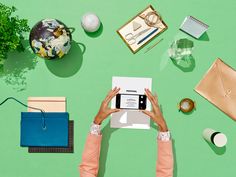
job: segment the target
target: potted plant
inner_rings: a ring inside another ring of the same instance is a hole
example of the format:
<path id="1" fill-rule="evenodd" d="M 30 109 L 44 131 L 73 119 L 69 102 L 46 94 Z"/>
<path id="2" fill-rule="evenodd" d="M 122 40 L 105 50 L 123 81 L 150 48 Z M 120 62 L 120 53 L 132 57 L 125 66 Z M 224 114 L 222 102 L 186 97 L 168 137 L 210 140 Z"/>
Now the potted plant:
<path id="1" fill-rule="evenodd" d="M 20 19 L 17 15 L 13 16 L 12 14 L 17 10 L 14 6 L 10 7 L 7 6 L 1 3 L 0 4 L 0 71 L 3 67 L 4 61 L 7 57 L 8 52 L 15 50 L 20 51 L 24 51 L 24 48 L 22 44 L 22 40 L 24 39 L 24 33 L 29 31 L 30 29 L 27 23 L 28 21 L 25 19 Z"/>

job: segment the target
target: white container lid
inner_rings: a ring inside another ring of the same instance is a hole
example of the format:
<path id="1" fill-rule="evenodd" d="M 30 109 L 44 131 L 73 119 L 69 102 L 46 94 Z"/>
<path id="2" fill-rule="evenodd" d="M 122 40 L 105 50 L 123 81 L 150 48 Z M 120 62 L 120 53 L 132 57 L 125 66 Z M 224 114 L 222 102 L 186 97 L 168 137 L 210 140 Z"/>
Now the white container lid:
<path id="1" fill-rule="evenodd" d="M 227 138 L 223 133 L 219 133 L 215 135 L 214 140 L 213 140 L 215 145 L 218 147 L 222 147 L 226 145 L 227 143 Z"/>

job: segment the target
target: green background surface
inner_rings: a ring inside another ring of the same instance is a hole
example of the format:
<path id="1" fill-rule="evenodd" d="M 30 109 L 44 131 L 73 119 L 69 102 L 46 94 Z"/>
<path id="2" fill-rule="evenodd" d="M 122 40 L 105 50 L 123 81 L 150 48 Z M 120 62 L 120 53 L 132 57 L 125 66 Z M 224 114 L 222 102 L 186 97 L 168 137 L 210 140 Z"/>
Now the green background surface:
<path id="1" fill-rule="evenodd" d="M 193 89 L 216 58 L 219 57 L 236 69 L 235 55 L 236 51 L 235 43 L 236 39 L 235 31 L 236 1 L 232 0 L 217 1 L 213 0 L 137 0 L 133 1 L 121 0 L 43 0 L 39 1 L 25 0 L 0 0 L 7 5 L 15 5 L 18 9 L 17 13 L 20 17 L 28 19 L 31 28 L 38 20 L 50 17 L 59 19 L 68 26 L 76 28 L 73 34 L 73 44 L 70 52 L 63 60 L 46 62 L 32 54 L 29 49 L 22 53 L 10 52 L 0 83 L 1 92 L 0 101 L 9 96 L 13 96 L 27 103 L 28 96 L 67 96 L 67 109 L 70 114 L 70 119 L 75 120 L 75 154 L 28 154 L 27 149 L 19 146 L 20 134 L 20 112 L 27 110 L 11 100 L 0 108 L 0 177 L 74 177 L 79 176 L 78 167 L 86 138 L 91 122 L 99 107 L 100 103 L 110 88 L 112 76 L 152 77 L 153 81 L 153 90 L 157 92 L 167 121 L 175 142 L 175 177 L 235 177 L 236 147 L 235 122 L 196 93 Z M 99 177 L 155 177 L 156 143 L 157 132 L 154 128 L 147 130 L 110 129 L 107 120 L 103 125 L 105 129 L 101 158 L 101 168 Z M 145 8 L 148 4 L 152 4 L 162 15 L 169 28 L 142 50 L 134 56 L 115 31 L 132 17 Z M 186 37 L 194 41 L 195 48 L 193 54 L 195 61 L 195 68 L 189 72 L 184 72 L 174 65 L 168 57 L 167 50 L 173 40 L 182 37 Z M 192 15 L 208 24 L 210 28 L 205 37 L 200 40 L 195 40 L 177 29 L 187 15 Z M 100 35 L 96 36 L 88 36 L 80 26 L 80 18 L 87 11 L 96 12 L 104 25 Z M 200 134 L 207 126 L 225 133 L 228 138 L 228 143 L 225 149 L 214 149 L 205 142 Z M 183 97 L 189 97 L 196 101 L 198 109 L 189 115 L 178 112 L 176 105 Z M 148 53 L 144 54 L 146 48 L 161 38 L 165 39 Z M 86 48 L 84 53 L 83 44 Z"/>

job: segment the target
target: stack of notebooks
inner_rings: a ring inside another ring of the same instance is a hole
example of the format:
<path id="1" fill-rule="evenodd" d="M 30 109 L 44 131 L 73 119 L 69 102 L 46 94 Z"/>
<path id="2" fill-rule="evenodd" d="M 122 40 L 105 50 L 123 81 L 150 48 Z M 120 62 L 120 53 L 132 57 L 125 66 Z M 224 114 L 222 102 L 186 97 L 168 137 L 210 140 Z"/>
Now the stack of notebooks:
<path id="1" fill-rule="evenodd" d="M 27 133 L 30 127 L 26 121 L 22 121 L 21 128 L 22 129 L 21 134 L 21 146 L 28 146 L 28 152 L 31 153 L 74 153 L 74 124 L 73 120 L 69 120 L 69 115 L 66 111 L 66 97 L 28 97 L 28 104 L 29 108 L 27 113 L 22 113 L 22 117 L 28 120 L 28 116 L 32 119 L 36 118 L 37 112 L 41 112 L 32 108 L 38 108 L 44 111 L 46 116 L 45 120 L 46 124 L 47 137 L 42 133 L 40 133 L 38 139 L 42 138 L 46 139 L 43 144 L 38 145 L 37 138 L 32 139 Z M 59 136 L 57 137 L 50 138 L 51 134 L 56 134 Z M 37 146 L 31 146 L 34 142 Z M 30 143 L 27 144 L 27 137 Z M 53 125 L 56 121 L 58 125 Z M 56 144 L 60 144 L 60 146 L 56 146 Z M 54 132 L 59 130 L 61 132 Z M 40 121 L 42 119 L 37 119 Z M 54 120 L 58 119 L 58 121 Z"/>

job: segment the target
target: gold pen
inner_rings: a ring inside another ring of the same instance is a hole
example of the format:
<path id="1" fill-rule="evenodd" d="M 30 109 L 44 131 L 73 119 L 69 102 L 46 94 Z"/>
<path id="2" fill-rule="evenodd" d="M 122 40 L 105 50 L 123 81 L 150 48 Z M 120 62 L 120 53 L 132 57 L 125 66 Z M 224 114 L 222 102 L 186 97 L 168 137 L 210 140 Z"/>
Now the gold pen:
<path id="1" fill-rule="evenodd" d="M 163 40 L 163 38 L 158 41 L 153 45 L 148 48 L 147 49 L 144 53 L 146 53 L 153 48 Z"/>

